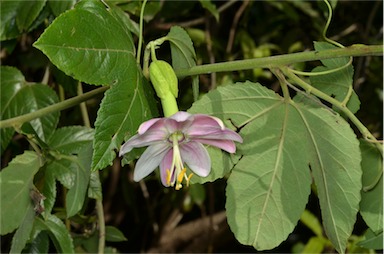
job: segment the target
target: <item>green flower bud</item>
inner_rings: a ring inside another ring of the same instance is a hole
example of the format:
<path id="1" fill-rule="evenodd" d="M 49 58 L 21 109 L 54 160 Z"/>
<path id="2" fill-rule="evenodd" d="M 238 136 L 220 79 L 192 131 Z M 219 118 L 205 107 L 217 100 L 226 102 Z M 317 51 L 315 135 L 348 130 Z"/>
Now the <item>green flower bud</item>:
<path id="1" fill-rule="evenodd" d="M 156 60 L 151 63 L 149 68 L 150 78 L 157 95 L 160 99 L 164 99 L 169 96 L 169 92 L 177 99 L 178 93 L 178 81 L 175 73 L 172 67 L 167 62 L 160 60 Z"/>

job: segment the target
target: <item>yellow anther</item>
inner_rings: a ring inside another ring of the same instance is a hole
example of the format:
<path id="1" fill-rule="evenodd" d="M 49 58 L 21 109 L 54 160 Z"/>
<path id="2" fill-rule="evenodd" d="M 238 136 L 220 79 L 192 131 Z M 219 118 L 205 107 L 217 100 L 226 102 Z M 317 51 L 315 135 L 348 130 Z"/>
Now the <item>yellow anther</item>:
<path id="1" fill-rule="evenodd" d="M 182 188 L 182 184 L 181 183 L 177 183 L 175 187 L 175 190 L 180 190 Z"/>
<path id="2" fill-rule="evenodd" d="M 169 169 L 167 169 L 166 172 L 166 184 L 169 185 L 171 184 L 171 173 Z"/>
<path id="3" fill-rule="evenodd" d="M 184 175 L 185 177 L 186 172 L 186 168 L 184 168 L 179 174 L 177 180 L 179 184 L 182 182 Z"/>

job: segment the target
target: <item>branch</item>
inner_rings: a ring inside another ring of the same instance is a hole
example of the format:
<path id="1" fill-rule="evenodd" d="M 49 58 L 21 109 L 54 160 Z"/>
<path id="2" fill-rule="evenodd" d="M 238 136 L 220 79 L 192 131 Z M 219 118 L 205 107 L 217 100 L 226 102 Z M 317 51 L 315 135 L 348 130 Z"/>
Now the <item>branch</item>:
<path id="1" fill-rule="evenodd" d="M 109 89 L 109 86 L 105 86 L 98 88 L 86 93 L 66 100 L 49 106 L 30 113 L 19 116 L 12 118 L 0 121 L 0 129 L 3 128 L 18 126 L 21 126 L 23 123 L 28 122 L 34 119 L 42 117 L 48 114 L 56 111 L 60 111 L 77 105 L 89 99 L 94 97 L 99 94 Z"/>
<path id="2" fill-rule="evenodd" d="M 367 45 L 355 44 L 349 47 L 318 51 L 312 51 L 280 55 L 261 58 L 250 59 L 210 64 L 201 65 L 188 68 L 175 70 L 176 74 L 179 78 L 190 76 L 215 72 L 223 72 L 243 70 L 258 68 L 270 68 L 302 62 L 312 61 L 342 57 L 368 56 L 371 55 L 383 55 L 383 45 Z"/>

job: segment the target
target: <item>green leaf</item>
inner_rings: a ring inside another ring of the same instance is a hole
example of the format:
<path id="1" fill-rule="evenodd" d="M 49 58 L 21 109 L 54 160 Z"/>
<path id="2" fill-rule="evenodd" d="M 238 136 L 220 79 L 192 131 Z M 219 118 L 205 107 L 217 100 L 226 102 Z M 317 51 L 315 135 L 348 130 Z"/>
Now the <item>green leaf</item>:
<path id="1" fill-rule="evenodd" d="M 41 230 L 47 230 L 51 237 L 57 250 L 58 251 L 62 253 L 74 253 L 74 248 L 72 239 L 63 222 L 58 218 L 54 215 L 48 214 L 45 220 L 42 219 L 38 217 L 35 219 L 35 223 L 34 227 L 36 227 L 40 229 Z"/>
<path id="2" fill-rule="evenodd" d="M 362 199 L 360 203 L 360 213 L 366 223 L 373 232 L 378 233 L 383 231 L 383 160 L 382 156 L 374 144 L 368 142 L 360 139 L 360 147 L 362 154 L 362 163 L 363 175 L 362 179 L 363 187 L 362 192 L 361 190 Z"/>
<path id="3" fill-rule="evenodd" d="M 127 241 L 127 239 L 121 231 L 115 227 L 111 226 L 106 226 L 106 241 L 113 242 L 118 242 Z"/>
<path id="4" fill-rule="evenodd" d="M 172 65 L 174 69 L 182 69 L 191 67 L 196 65 L 195 58 L 196 60 L 196 54 L 193 45 L 193 43 L 188 34 L 183 28 L 177 26 L 173 26 L 167 36 L 170 42 L 171 48 L 172 61 Z"/>
<path id="5" fill-rule="evenodd" d="M 16 38 L 21 32 L 28 30 L 39 15 L 45 4 L 46 0 L 33 0 L 29 1 L 23 0 L 15 0 L 11 1 L 1 1 L 1 11 L 0 20 L 2 25 L 0 27 L 0 41 Z"/>
<path id="6" fill-rule="evenodd" d="M 12 117 L 11 113 L 15 107 L 14 99 L 17 94 L 20 90 L 22 88 L 26 85 L 24 77 L 22 73 L 17 69 L 13 67 L 5 66 L 0 66 L 1 83 L 0 90 L 1 99 L 0 102 L 0 120 Z M 1 155 L 8 145 L 11 139 L 14 132 L 14 128 L 4 128 L 0 130 L 1 134 Z"/>
<path id="7" fill-rule="evenodd" d="M 92 166 L 92 170 L 102 169 L 111 164 L 116 155 L 115 149 L 119 148 L 125 137 L 135 134 L 139 125 L 153 116 L 156 111 L 154 99 L 153 90 L 143 76 L 136 63 L 136 59 L 130 58 L 125 64 L 127 69 L 124 73 L 127 75 L 121 78 L 122 81 L 115 84 L 106 92 L 101 104 L 95 124 L 95 129 L 94 150 Z"/>
<path id="8" fill-rule="evenodd" d="M 354 114 L 358 111 L 360 106 L 360 102 L 357 95 L 353 89 L 353 76 L 354 70 L 352 64 L 340 70 L 324 75 L 315 76 L 311 76 L 310 79 L 312 85 L 327 94 L 335 97 L 338 101 L 343 102 L 345 99 L 350 89 L 352 90 L 351 96 L 347 102 L 347 106 Z M 344 57 L 344 58 L 326 59 L 320 61 L 325 65 L 323 66 L 319 66 L 312 70 L 313 73 L 317 72 L 328 71 L 341 67 L 349 62 L 349 57 Z M 315 48 L 318 51 L 329 49 L 333 49 L 338 48 L 331 44 L 323 42 L 314 42 Z"/>
<path id="9" fill-rule="evenodd" d="M 128 30 L 137 36 L 139 36 L 140 33 L 139 24 L 130 19 L 129 15 L 125 12 L 119 7 L 112 5 L 111 8 L 118 17 L 118 18 L 122 20 L 122 24 L 125 25 Z"/>
<path id="10" fill-rule="evenodd" d="M 18 93 L 15 97 L 12 106 L 14 106 L 14 112 L 11 112 L 11 117 L 15 116 L 36 111 L 37 110 L 54 104 L 58 102 L 59 100 L 56 93 L 49 87 L 45 85 L 41 84 L 35 84 L 31 85 L 24 86 Z M 57 111 L 46 115 L 40 118 L 35 119 L 30 121 L 31 126 L 37 134 L 40 139 L 44 141 L 48 140 L 54 131 L 58 123 L 59 119 L 60 112 Z"/>
<path id="11" fill-rule="evenodd" d="M 48 4 L 55 16 L 58 16 L 65 11 L 73 7 L 76 2 L 76 0 L 48 0 Z"/>
<path id="12" fill-rule="evenodd" d="M 54 64 L 68 75 L 86 83 L 98 85 L 110 85 L 116 82 L 125 82 L 121 79 L 121 75 L 128 70 L 127 63 L 136 56 L 132 37 L 127 27 L 111 9 L 107 9 L 101 1 L 95 1 L 89 0 L 78 3 L 75 8 L 62 14 L 51 24 L 34 44 L 34 46 L 44 52 L 52 62 Z"/>
<path id="13" fill-rule="evenodd" d="M 312 254 L 319 253 L 323 253 L 324 248 L 327 242 L 327 240 L 321 237 L 311 237 L 305 246 L 301 253 L 314 253 Z"/>
<path id="14" fill-rule="evenodd" d="M 82 126 L 71 126 L 69 127 L 63 127 L 56 130 L 51 137 L 48 142 L 49 146 L 53 149 L 65 154 L 76 154 L 80 152 L 85 148 L 89 146 L 93 142 L 94 136 L 94 129 Z"/>
<path id="15" fill-rule="evenodd" d="M 24 253 L 48 253 L 49 243 L 49 238 L 47 233 L 45 232 L 47 231 L 42 231 L 44 232 L 41 232 L 35 237 L 31 239 L 31 243 L 27 245 L 27 247 L 24 251 Z"/>
<path id="16" fill-rule="evenodd" d="M 323 237 L 323 235 L 322 230 L 323 232 L 322 226 L 320 222 L 317 217 L 308 210 L 306 209 L 301 216 L 300 221 L 307 227 L 318 237 Z"/>
<path id="17" fill-rule="evenodd" d="M 49 214 L 51 212 L 56 200 L 56 180 L 59 180 L 63 186 L 65 186 L 68 190 L 74 186 L 76 176 L 74 172 L 76 171 L 73 167 L 76 167 L 73 162 L 65 159 L 60 160 L 54 160 L 50 162 L 46 165 L 45 174 L 45 178 L 44 185 L 42 191 L 43 195 L 47 198 L 44 201 L 45 212 Z"/>
<path id="18" fill-rule="evenodd" d="M 219 21 L 219 12 L 217 10 L 216 6 L 209 0 L 199 0 L 200 4 L 212 14 L 215 18 L 218 23 Z"/>
<path id="19" fill-rule="evenodd" d="M 9 165 L 0 172 L 1 196 L 1 222 L 0 233 L 1 235 L 10 233 L 15 229 L 20 226 L 26 216 L 26 214 L 32 203 L 29 193 L 33 183 L 33 177 L 37 172 L 41 165 L 40 159 L 36 153 L 27 150 L 24 154 L 16 156 L 9 164 Z"/>
<path id="20" fill-rule="evenodd" d="M 27 83 L 24 78 L 21 72 L 15 68 L 11 67 L 3 66 L 1 68 L 1 78 L 2 82 L 1 87 L 1 120 L 7 119 L 32 112 L 58 102 L 58 98 L 55 92 L 49 87 L 45 85 Z M 42 141 L 47 140 L 54 131 L 59 119 L 59 112 L 54 112 L 40 118 L 29 121 L 32 127 Z M 1 143 L 2 151 L 6 148 L 14 132 L 14 128 L 4 128 L 0 130 L 2 138 Z"/>
<path id="21" fill-rule="evenodd" d="M 34 45 L 43 51 L 59 69 L 79 80 L 92 84 L 108 84 L 112 87 L 107 91 L 100 107 L 95 125 L 95 137 L 94 144 L 93 169 L 101 169 L 109 165 L 116 156 L 114 150 L 119 147 L 127 133 L 131 135 L 135 132 L 140 123 L 150 118 L 155 110 L 154 98 L 148 83 L 143 81 L 143 77 L 136 63 L 133 41 L 128 28 L 121 16 L 110 9 L 106 9 L 102 2 L 97 1 L 81 1 L 75 8 L 63 14 L 54 21 Z M 106 24 L 97 27 L 93 24 Z"/>
<path id="22" fill-rule="evenodd" d="M 35 211 L 31 203 L 29 205 L 26 212 L 22 222 L 20 226 L 16 231 L 12 239 L 12 243 L 10 253 L 21 253 L 30 237 L 30 232 L 31 234 L 33 224 L 32 222 L 34 219 L 35 215 Z"/>
<path id="23" fill-rule="evenodd" d="M 357 244 L 360 246 L 368 249 L 381 250 L 383 249 L 383 232 L 381 232 L 377 234 L 375 234 L 372 230 L 368 229 L 364 236 L 366 238 Z"/>
<path id="24" fill-rule="evenodd" d="M 239 160 L 240 156 L 232 155 L 229 154 L 217 148 L 213 147 L 207 147 L 207 149 L 211 159 L 211 173 L 206 177 L 201 177 L 197 175 L 193 175 L 191 179 L 191 184 L 199 183 L 202 184 L 208 182 L 212 182 L 227 175 L 233 167 L 238 160 Z M 188 176 L 191 172 L 188 171 Z"/>
<path id="25" fill-rule="evenodd" d="M 75 167 L 73 167 L 75 176 L 75 181 L 74 185 L 67 193 L 66 200 L 66 204 L 67 218 L 71 217 L 77 213 L 83 206 L 85 198 L 87 193 L 90 175 L 91 170 L 92 152 L 92 146 L 90 146 L 80 153 L 78 157 L 74 160 Z"/>
<path id="26" fill-rule="evenodd" d="M 1 3 L 0 14 L 0 19 L 1 23 L 0 30 L 0 39 L 1 41 L 11 39 L 16 37 L 19 35 L 19 31 L 15 21 L 17 13 L 20 3 L 19 1 L 2 1 Z"/>
<path id="27" fill-rule="evenodd" d="M 360 153 L 356 136 L 343 118 L 324 108 L 318 108 L 301 96 L 298 101 L 286 101 L 272 91 L 252 82 L 246 82 L 219 88 L 209 93 L 193 105 L 193 112 L 197 112 L 211 114 L 233 124 L 242 130 L 240 132 L 245 142 L 238 145 L 238 152 L 242 157 L 233 169 L 228 181 L 226 206 L 229 225 L 239 241 L 244 244 L 252 245 L 259 250 L 270 249 L 281 243 L 292 231 L 304 210 L 310 191 L 311 180 L 310 171 L 312 171 L 319 195 L 323 221 L 326 233 L 339 252 L 343 252 L 353 228 L 360 199 L 361 182 Z"/>
<path id="28" fill-rule="evenodd" d="M 27 1 L 23 0 L 25 1 L 20 1 L 19 7 L 17 11 L 16 22 L 18 28 L 20 32 L 27 31 L 30 27 L 35 19 L 39 16 L 39 14 L 42 10 L 46 3 L 46 0 L 29 0 Z"/>
<path id="29" fill-rule="evenodd" d="M 193 46 L 193 43 L 187 32 L 182 28 L 177 26 L 173 26 L 167 36 L 170 42 L 171 50 L 172 61 L 172 65 L 175 70 L 179 69 L 188 68 L 196 66 L 196 55 L 195 50 Z M 194 100 L 196 101 L 198 97 L 199 93 L 199 80 L 197 75 L 192 77 L 192 85 Z"/>
<path id="30" fill-rule="evenodd" d="M 102 189 L 100 180 L 99 176 L 99 172 L 95 171 L 94 171 L 92 172 L 91 172 L 89 181 L 88 196 L 90 198 L 102 200 Z"/>

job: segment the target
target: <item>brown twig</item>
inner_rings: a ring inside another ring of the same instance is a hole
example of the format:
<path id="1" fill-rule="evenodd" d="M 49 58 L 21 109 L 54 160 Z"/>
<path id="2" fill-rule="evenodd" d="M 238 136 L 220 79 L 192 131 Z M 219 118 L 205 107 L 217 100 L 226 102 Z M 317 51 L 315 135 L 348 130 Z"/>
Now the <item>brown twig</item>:
<path id="1" fill-rule="evenodd" d="M 233 46 L 237 25 L 241 16 L 245 10 L 248 4 L 249 4 L 249 0 L 245 0 L 238 10 L 235 15 L 233 21 L 230 31 L 228 41 L 228 43 L 226 48 L 226 52 L 228 55 L 231 51 Z"/>
<path id="2" fill-rule="evenodd" d="M 146 252 L 150 253 L 163 253 L 192 252 L 205 252 L 209 242 L 206 242 L 209 240 L 208 236 L 210 224 L 208 217 L 205 217 L 186 223 L 175 228 L 171 231 L 169 231 L 161 236 L 158 245 L 151 248 Z M 221 239 L 220 235 L 224 233 L 229 231 L 226 221 L 226 216 L 225 211 L 223 211 L 212 215 L 213 227 L 213 240 Z"/>
<path id="3" fill-rule="evenodd" d="M 203 17 L 199 18 L 183 22 L 176 22 L 164 23 L 160 23 L 156 22 L 153 26 L 157 29 L 167 30 L 176 25 L 178 26 L 185 27 L 190 27 L 202 24 L 204 24 L 206 17 Z M 229 1 L 228 1 L 217 9 L 218 13 L 220 13 L 227 9 L 239 0 L 231 0 Z"/>

